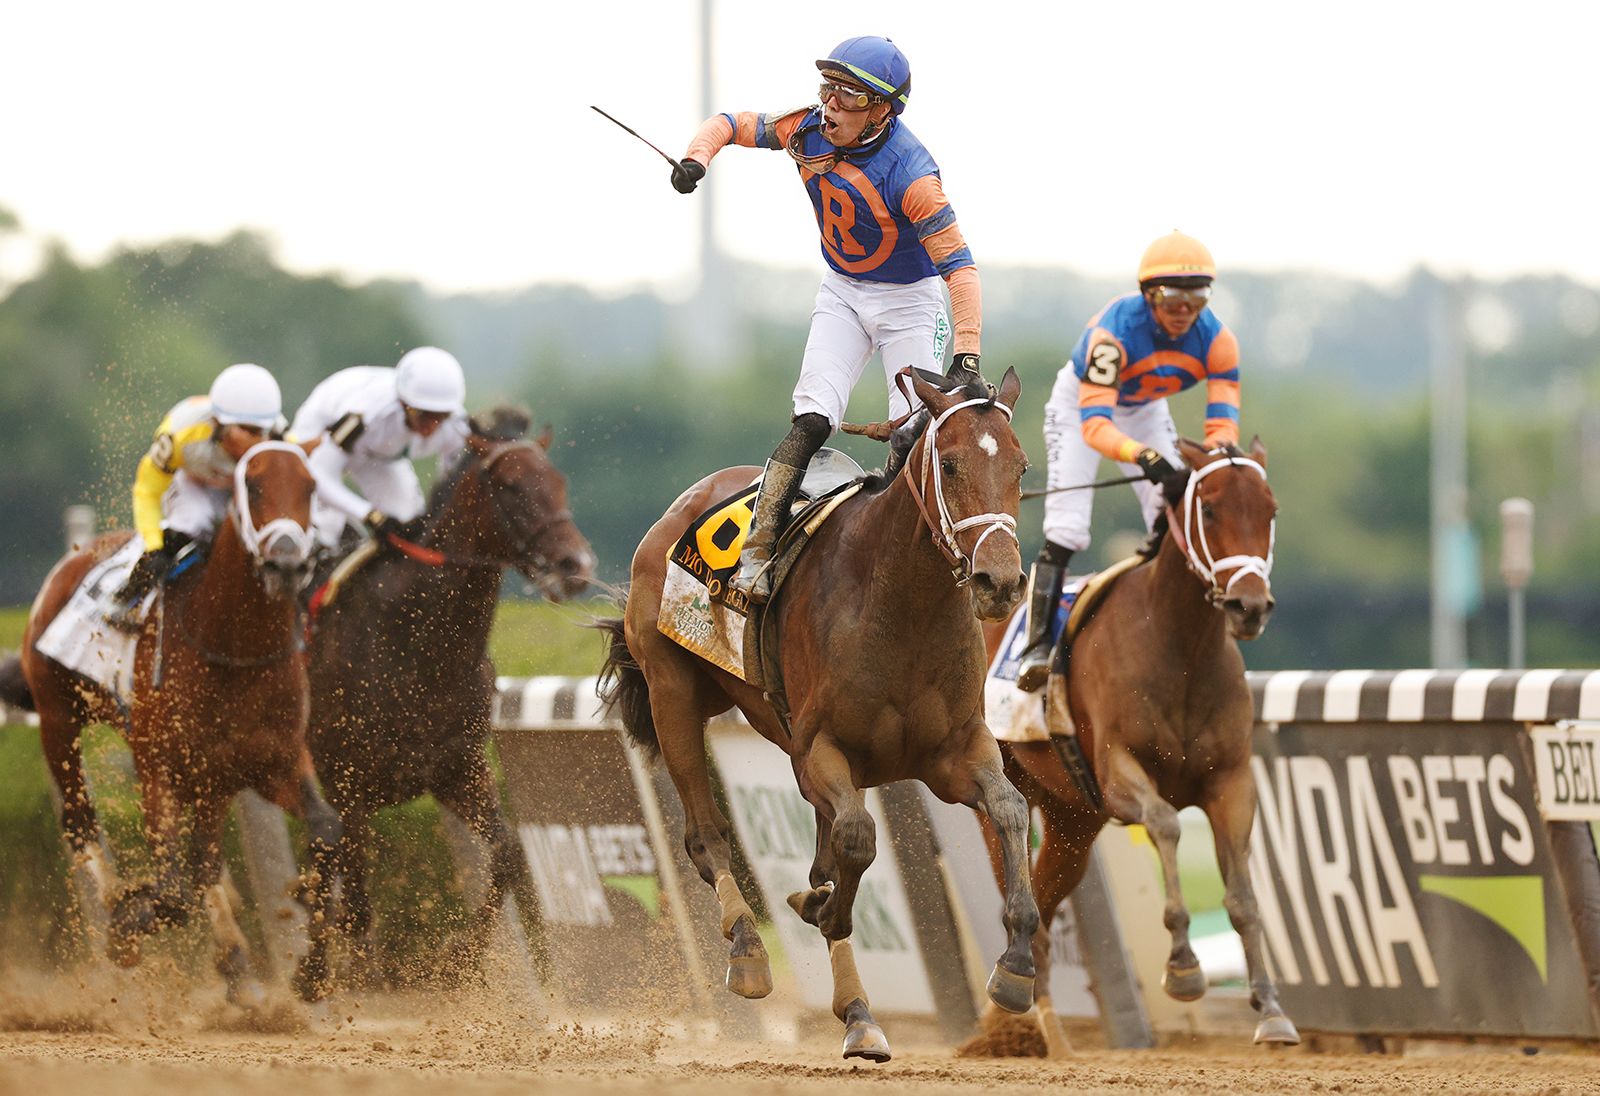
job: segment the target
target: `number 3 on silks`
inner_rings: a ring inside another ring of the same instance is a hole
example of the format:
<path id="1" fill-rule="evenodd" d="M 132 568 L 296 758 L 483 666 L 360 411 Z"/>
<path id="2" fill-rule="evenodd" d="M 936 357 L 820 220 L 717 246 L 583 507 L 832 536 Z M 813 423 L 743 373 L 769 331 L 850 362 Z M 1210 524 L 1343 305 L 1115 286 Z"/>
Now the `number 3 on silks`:
<path id="1" fill-rule="evenodd" d="M 1104 386 L 1115 386 L 1119 374 L 1122 354 L 1120 349 L 1115 343 L 1101 342 L 1090 348 L 1088 365 L 1085 371 L 1085 379 L 1091 383 Z"/>
<path id="2" fill-rule="evenodd" d="M 696 545 L 701 555 L 711 570 L 720 571 L 736 564 L 753 516 L 751 507 L 755 492 L 750 492 L 733 500 L 719 510 L 707 516 L 696 532 Z"/>

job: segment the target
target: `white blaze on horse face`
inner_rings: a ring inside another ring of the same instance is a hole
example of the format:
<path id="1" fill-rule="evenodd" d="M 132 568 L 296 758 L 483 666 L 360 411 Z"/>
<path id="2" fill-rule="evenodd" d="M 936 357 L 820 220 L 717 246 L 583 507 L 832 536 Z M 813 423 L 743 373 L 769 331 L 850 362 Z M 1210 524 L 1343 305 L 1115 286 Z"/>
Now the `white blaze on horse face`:
<path id="1" fill-rule="evenodd" d="M 995 438 L 989 433 L 985 432 L 978 440 L 979 447 L 992 458 L 997 455 L 999 447 Z"/>

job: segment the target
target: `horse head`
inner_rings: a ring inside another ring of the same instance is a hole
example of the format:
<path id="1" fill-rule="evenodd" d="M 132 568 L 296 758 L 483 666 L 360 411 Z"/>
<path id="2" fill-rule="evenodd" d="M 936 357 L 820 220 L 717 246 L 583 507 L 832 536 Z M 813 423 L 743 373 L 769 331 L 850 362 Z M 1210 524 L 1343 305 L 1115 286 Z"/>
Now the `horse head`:
<path id="1" fill-rule="evenodd" d="M 447 513 L 441 515 L 440 529 L 453 524 L 465 526 L 478 554 L 520 570 L 551 601 L 561 601 L 581 593 L 593 578 L 594 552 L 575 524 L 568 505 L 567 482 L 546 454 L 552 439 L 548 429 L 535 440 L 528 440 L 529 413 L 521 409 L 501 408 L 474 419 Z"/>
<path id="2" fill-rule="evenodd" d="M 1233 446 L 1209 450 L 1183 438 L 1178 443 L 1179 452 L 1191 471 L 1170 522 L 1195 574 L 1210 587 L 1207 597 L 1225 611 L 1230 634 L 1241 640 L 1255 639 L 1263 632 L 1275 604 L 1270 585 L 1277 505 L 1267 480 L 1267 450 L 1258 437 L 1254 437 L 1248 455 Z"/>
<path id="3" fill-rule="evenodd" d="M 983 619 L 1005 618 L 1021 598 L 1025 581 L 1015 529 L 1022 477 L 1029 463 L 1009 420 L 1021 389 L 1015 369 L 1008 369 L 997 391 L 980 381 L 947 389 L 936 383 L 944 378 L 914 370 L 909 376 L 916 395 L 929 410 L 931 420 L 906 467 L 905 477 L 931 531 L 934 543 L 954 566 L 958 583 L 971 585 L 977 615 Z"/>
<path id="4" fill-rule="evenodd" d="M 267 596 L 276 599 L 295 595 L 304 587 L 312 574 L 314 541 L 310 532 L 312 502 L 315 484 L 301 447 L 282 441 L 263 441 L 245 452 L 234 468 L 234 507 L 237 532 L 260 577 Z"/>

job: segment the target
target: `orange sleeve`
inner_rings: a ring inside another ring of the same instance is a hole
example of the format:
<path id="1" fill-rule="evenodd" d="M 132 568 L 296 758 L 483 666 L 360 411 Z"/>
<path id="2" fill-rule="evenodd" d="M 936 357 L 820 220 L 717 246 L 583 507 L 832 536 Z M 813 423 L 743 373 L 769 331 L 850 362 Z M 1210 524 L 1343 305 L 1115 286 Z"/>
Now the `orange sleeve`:
<path id="1" fill-rule="evenodd" d="M 1207 356 L 1207 402 L 1205 424 L 1205 442 L 1208 447 L 1238 444 L 1241 402 L 1238 364 L 1239 350 L 1237 339 L 1230 329 L 1223 328 L 1213 340 Z"/>
<path id="2" fill-rule="evenodd" d="M 982 314 L 981 282 L 973 258 L 943 190 L 939 176 L 930 174 L 916 179 L 907 189 L 901 201 L 902 213 L 911 221 L 919 239 L 939 274 L 946 280 L 950 293 L 954 327 L 953 353 L 980 353 Z"/>
<path id="3" fill-rule="evenodd" d="M 1113 417 L 1118 398 L 1117 379 L 1126 361 L 1126 351 L 1121 341 L 1102 327 L 1092 331 L 1085 353 L 1087 362 L 1076 363 L 1080 369 L 1079 411 L 1082 435 L 1088 445 L 1111 460 L 1130 463 L 1145 445 L 1130 437 L 1116 426 Z"/>
<path id="4" fill-rule="evenodd" d="M 722 113 L 707 119 L 701 126 L 690 143 L 684 157 L 708 166 L 712 158 L 730 143 L 745 147 L 784 148 L 795 130 L 804 118 L 806 111 L 802 109 L 779 115 L 754 112 Z"/>

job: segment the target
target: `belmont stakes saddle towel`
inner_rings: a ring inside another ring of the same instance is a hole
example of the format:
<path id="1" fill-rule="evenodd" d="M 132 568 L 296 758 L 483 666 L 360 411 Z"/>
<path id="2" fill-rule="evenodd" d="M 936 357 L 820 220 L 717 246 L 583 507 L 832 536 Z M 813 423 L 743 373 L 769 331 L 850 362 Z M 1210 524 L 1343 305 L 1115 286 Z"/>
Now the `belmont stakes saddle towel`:
<path id="1" fill-rule="evenodd" d="M 1065 706 L 1064 691 L 1059 700 L 1063 709 L 1057 719 L 1046 721 L 1046 704 L 1052 690 L 1048 687 L 1033 693 L 1022 692 L 1015 685 L 1027 636 L 1027 613 L 1019 612 L 1012 617 L 988 673 L 985 692 L 986 721 L 997 740 L 1019 742 L 1049 741 L 1051 735 L 1072 736 L 1075 727 Z M 1101 572 L 1067 579 L 1050 628 L 1051 644 L 1060 644 L 1052 674 L 1063 669 L 1063 654 L 1118 577 L 1146 561 L 1138 555 L 1122 560 Z"/>
<path id="2" fill-rule="evenodd" d="M 748 601 L 728 588 L 752 519 L 752 509 L 760 478 L 745 488 L 712 506 L 689 526 L 669 552 L 658 625 L 660 631 L 687 649 L 748 683 L 760 686 L 765 679 L 758 658 L 747 658 L 746 650 L 755 650 L 759 643 L 746 644 L 746 626 L 752 619 Z M 782 536 L 773 556 L 774 595 L 799 549 L 843 501 L 858 492 L 865 473 L 848 455 L 823 447 L 808 465 L 794 518 Z"/>
<path id="3" fill-rule="evenodd" d="M 125 706 L 131 696 L 137 635 L 111 626 L 106 617 L 113 608 L 115 595 L 127 579 L 144 550 L 142 538 L 135 534 L 127 543 L 89 570 L 71 598 L 36 641 L 35 648 L 42 654 L 110 692 Z M 157 594 L 153 590 L 141 608 L 141 617 Z"/>

